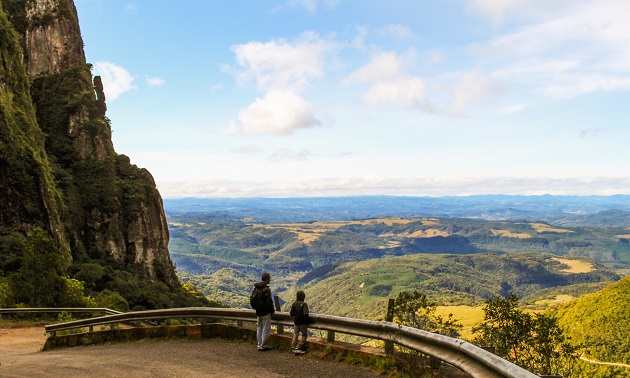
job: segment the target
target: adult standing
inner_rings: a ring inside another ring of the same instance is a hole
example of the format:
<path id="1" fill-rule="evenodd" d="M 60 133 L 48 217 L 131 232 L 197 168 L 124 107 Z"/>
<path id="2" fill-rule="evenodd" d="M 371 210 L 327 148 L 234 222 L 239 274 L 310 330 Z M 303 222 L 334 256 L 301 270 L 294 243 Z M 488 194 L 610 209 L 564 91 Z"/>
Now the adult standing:
<path id="1" fill-rule="evenodd" d="M 271 318 L 275 311 L 273 303 L 271 290 L 268 286 L 271 280 L 271 276 L 269 272 L 264 272 L 261 278 L 261 282 L 254 283 L 254 291 L 252 294 L 252 301 L 250 301 L 256 311 L 257 319 L 257 351 L 267 351 L 272 349 L 269 345 L 269 339 L 271 328 Z"/>

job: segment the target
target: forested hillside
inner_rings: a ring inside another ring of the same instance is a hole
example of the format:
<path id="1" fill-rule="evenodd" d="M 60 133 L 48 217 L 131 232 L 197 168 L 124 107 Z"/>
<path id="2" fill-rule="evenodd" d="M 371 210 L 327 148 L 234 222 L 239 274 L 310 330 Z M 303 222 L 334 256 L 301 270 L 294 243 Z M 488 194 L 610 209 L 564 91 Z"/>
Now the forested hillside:
<path id="1" fill-rule="evenodd" d="M 570 288 L 573 293 L 591 292 L 602 287 L 589 284 L 615 281 L 628 265 L 630 249 L 624 237 L 627 230 L 620 228 L 560 228 L 537 222 L 532 223 L 452 218 L 384 218 L 348 221 L 268 224 L 251 223 L 223 214 L 169 214 L 172 256 L 183 279 L 194 283 L 205 292 L 230 305 L 245 306 L 249 284 L 258 278 L 263 270 L 270 271 L 274 277 L 274 287 L 277 292 L 287 292 L 290 298 L 296 286 L 327 293 L 334 288 L 340 290 L 350 279 L 342 274 L 352 267 L 367 264 L 363 272 L 373 271 L 374 279 L 366 282 L 354 282 L 342 294 L 352 296 L 358 286 L 363 284 L 360 303 L 366 304 L 367 314 L 373 315 L 368 302 L 385 298 L 405 289 L 421 287 L 443 304 L 477 304 L 496 294 L 505 294 L 512 290 L 532 303 L 541 298 L 552 297 L 564 293 L 549 291 L 555 287 Z M 339 314 L 349 315 L 350 307 L 342 308 L 348 301 L 341 300 L 339 306 L 331 303 L 325 308 Z M 408 271 L 401 261 L 417 264 L 413 274 L 395 274 Z"/>
<path id="2" fill-rule="evenodd" d="M 630 377 L 630 276 L 618 281 L 599 291 L 582 296 L 559 310 L 558 314 L 561 324 L 576 343 L 583 343 L 587 351 L 584 356 L 588 359 L 601 362 L 623 364 L 627 367 L 605 365 L 583 362 L 578 365 L 578 377 Z"/>

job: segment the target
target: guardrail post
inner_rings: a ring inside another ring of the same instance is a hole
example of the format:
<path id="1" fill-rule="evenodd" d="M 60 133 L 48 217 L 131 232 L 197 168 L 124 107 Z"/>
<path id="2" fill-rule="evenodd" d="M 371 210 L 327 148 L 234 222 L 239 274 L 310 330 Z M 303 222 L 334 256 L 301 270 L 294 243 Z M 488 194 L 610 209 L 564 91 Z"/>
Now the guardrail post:
<path id="1" fill-rule="evenodd" d="M 274 299 L 276 311 L 281 311 L 280 300 L 279 302 L 279 298 L 277 295 L 273 297 Z M 277 334 L 283 334 L 284 332 L 284 326 L 279 324 L 278 326 L 277 324 Z"/>
<path id="2" fill-rule="evenodd" d="M 329 330 L 327 333 L 327 341 L 331 343 L 335 341 L 335 331 L 333 331 Z"/>
<path id="3" fill-rule="evenodd" d="M 441 365 L 441 361 L 439 358 L 431 356 L 429 356 L 429 365 L 431 369 L 439 369 Z"/>
<path id="4" fill-rule="evenodd" d="M 388 302 L 388 305 L 386 319 L 387 322 L 393 322 L 394 313 L 394 309 L 395 299 L 391 298 L 390 298 Z M 393 355 L 394 353 L 394 343 L 391 341 L 385 341 L 385 343 L 384 347 L 386 355 Z"/>

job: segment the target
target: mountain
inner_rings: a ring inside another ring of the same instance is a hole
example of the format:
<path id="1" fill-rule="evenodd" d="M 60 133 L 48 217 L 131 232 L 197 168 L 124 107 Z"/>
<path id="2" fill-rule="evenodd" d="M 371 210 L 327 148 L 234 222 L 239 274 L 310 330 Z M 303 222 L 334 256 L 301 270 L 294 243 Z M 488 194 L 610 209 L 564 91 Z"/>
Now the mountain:
<path id="1" fill-rule="evenodd" d="M 582 362 L 577 367 L 579 377 L 630 377 L 630 319 L 630 277 L 626 277 L 621 280 L 612 284 L 597 292 L 584 295 L 562 308 L 558 312 L 560 324 L 575 343 L 583 343 L 586 348 L 585 358 L 599 362 L 618 364 L 625 364 L 625 367 Z"/>
<path id="2" fill-rule="evenodd" d="M 554 196 L 550 195 L 534 196 L 512 195 L 474 195 L 472 196 L 425 197 L 373 196 L 326 197 L 316 198 L 223 198 L 219 199 L 199 198 L 165 199 L 164 204 L 167 213 L 172 215 L 187 213 L 217 213 L 242 218 L 249 218 L 254 221 L 266 223 L 327 221 L 392 217 L 453 217 L 507 220 L 551 221 L 578 215 L 592 214 L 611 209 L 630 211 L 630 195 L 600 196 Z"/>
<path id="3" fill-rule="evenodd" d="M 601 211 L 594 214 L 582 215 L 577 215 L 570 217 L 558 219 L 553 222 L 555 225 L 569 227 L 583 226 L 586 227 L 630 227 L 630 211 L 626 211 L 614 209 L 608 209 L 610 210 Z"/>
<path id="4" fill-rule="evenodd" d="M 91 276 L 91 290 L 127 291 L 130 301 L 142 306 L 165 306 L 169 300 L 142 300 L 124 288 L 123 281 L 136 280 L 163 284 L 169 296 L 178 297 L 183 292 L 168 251 L 169 235 L 161 197 L 149 172 L 130 163 L 129 158 L 115 152 L 111 137 L 111 122 L 106 116 L 106 103 L 101 79 L 91 75 L 91 65 L 86 62 L 76 9 L 72 0 L 12 0 L 0 2 L 0 47 L 1 51 L 0 78 L 0 206 L 0 275 L 7 276 L 22 269 L 22 260 L 29 236 L 34 230 L 42 229 L 53 239 L 60 262 L 58 275 Z M 95 276 L 94 264 L 105 268 Z M 46 242 L 40 234 L 36 240 Z"/>

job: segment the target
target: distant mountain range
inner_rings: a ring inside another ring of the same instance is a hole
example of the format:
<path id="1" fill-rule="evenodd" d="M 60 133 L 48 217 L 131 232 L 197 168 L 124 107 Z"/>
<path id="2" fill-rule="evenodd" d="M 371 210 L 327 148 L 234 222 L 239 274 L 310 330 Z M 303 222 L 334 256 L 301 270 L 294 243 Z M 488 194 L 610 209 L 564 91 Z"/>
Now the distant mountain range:
<path id="1" fill-rule="evenodd" d="M 596 196 L 566 196 L 474 195 L 476 196 L 426 197 L 373 196 L 343 197 L 206 199 L 208 198 L 164 199 L 165 212 L 173 214 L 190 213 L 220 213 L 243 219 L 248 218 L 256 222 L 268 223 L 326 221 L 375 218 L 382 217 L 447 217 L 476 218 L 492 220 L 511 220 L 542 221 L 565 226 L 630 226 L 630 195 Z"/>

